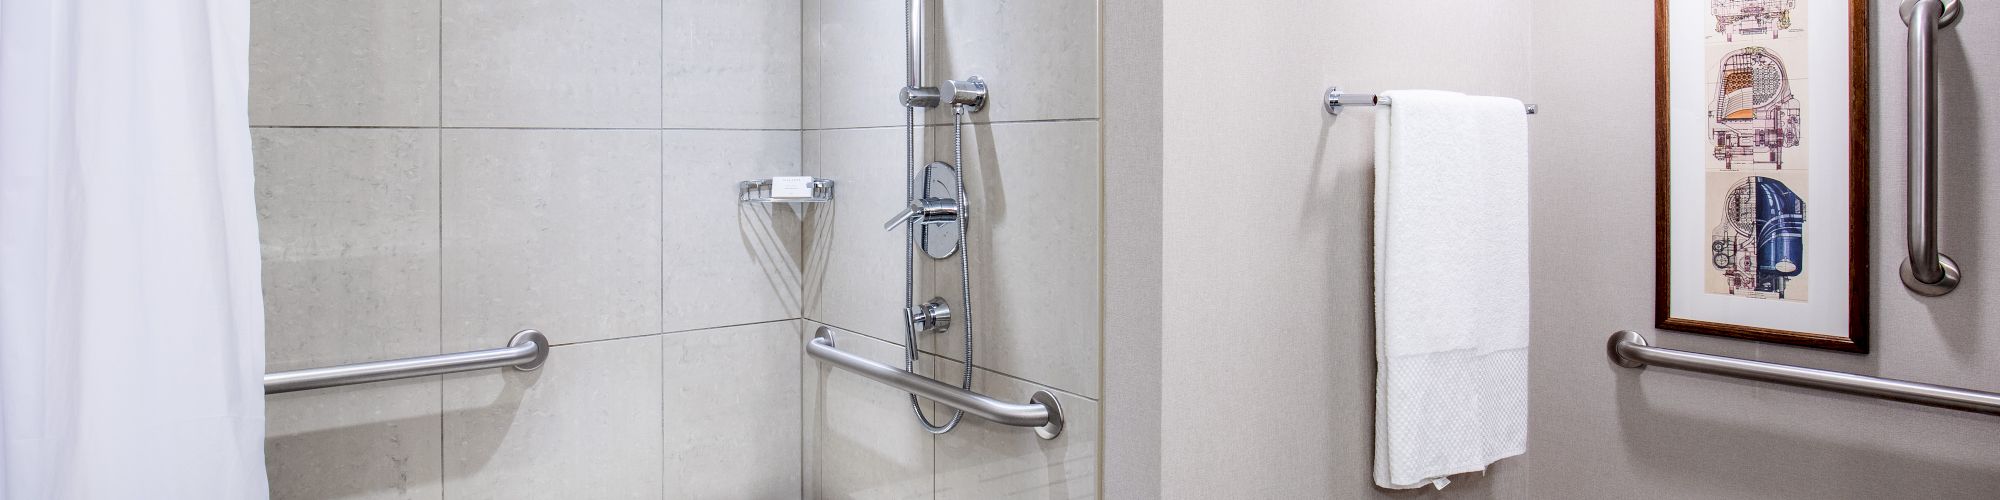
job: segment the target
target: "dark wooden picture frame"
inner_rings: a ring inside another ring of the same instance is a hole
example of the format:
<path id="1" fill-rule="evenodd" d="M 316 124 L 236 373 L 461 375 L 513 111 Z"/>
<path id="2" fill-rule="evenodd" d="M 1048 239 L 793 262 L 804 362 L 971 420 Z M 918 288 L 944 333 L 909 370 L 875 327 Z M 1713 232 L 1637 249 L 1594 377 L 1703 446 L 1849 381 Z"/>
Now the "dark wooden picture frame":
<path id="1" fill-rule="evenodd" d="M 1857 353 L 1868 353 L 1869 337 L 1870 234 L 1868 221 L 1869 169 L 1869 39 L 1870 2 L 1866 0 L 1845 0 L 1848 14 L 1848 135 L 1847 139 L 1848 213 L 1846 244 L 1848 248 L 1847 284 L 1847 337 L 1676 317 L 1671 307 L 1671 254 L 1672 156 L 1670 101 L 1672 97 L 1670 6 L 1677 2 L 1707 3 L 1711 0 L 1656 0 L 1655 24 L 1656 91 L 1656 327 L 1663 329 Z M 1822 6 L 1839 3 L 1835 0 L 1816 1 L 1814 5 Z M 1705 25 L 1699 29 L 1721 29 Z M 1815 0 L 1796 0 L 1801 3 Z"/>

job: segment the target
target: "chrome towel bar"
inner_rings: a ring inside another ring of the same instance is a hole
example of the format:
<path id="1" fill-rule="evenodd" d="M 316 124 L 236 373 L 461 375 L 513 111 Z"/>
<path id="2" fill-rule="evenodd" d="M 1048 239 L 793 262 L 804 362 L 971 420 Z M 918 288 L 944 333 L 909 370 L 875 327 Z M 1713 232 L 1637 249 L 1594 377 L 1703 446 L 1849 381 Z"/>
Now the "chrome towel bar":
<path id="1" fill-rule="evenodd" d="M 1037 391 L 1031 397 L 1031 402 L 1026 404 L 1008 403 L 849 353 L 836 349 L 832 329 L 821 326 L 805 348 L 807 355 L 831 365 L 963 411 L 967 413 L 996 423 L 1019 427 L 1035 427 L 1037 435 L 1044 439 L 1053 439 L 1062 433 L 1064 422 L 1061 405 L 1055 396 L 1047 391 Z"/>
<path id="2" fill-rule="evenodd" d="M 1340 115 L 1346 106 L 1389 106 L 1394 103 L 1389 97 L 1376 94 L 1356 93 L 1345 92 L 1338 87 L 1328 87 L 1325 96 L 1325 108 L 1328 113 L 1334 115 Z M 1525 104 L 1525 113 L 1531 115 L 1538 114 L 1538 106 L 1534 104 Z"/>
<path id="3" fill-rule="evenodd" d="M 543 334 L 535 330 L 523 330 L 515 335 L 506 347 L 486 350 L 456 353 L 271 373 L 264 376 L 265 394 L 274 394 L 322 388 L 460 372 L 499 367 L 512 367 L 518 370 L 527 371 L 536 369 L 546 360 L 550 347 L 549 342 Z"/>
<path id="4" fill-rule="evenodd" d="M 1939 251 L 1937 229 L 1938 215 L 1938 132 L 1939 128 L 1936 71 L 1933 56 L 1936 32 L 1955 23 L 1962 16 L 1959 0 L 1907 0 L 1900 8 L 1903 20 L 1909 27 L 1907 46 L 1907 205 L 1907 239 L 1909 255 L 1900 267 L 1900 276 L 1907 288 L 1923 296 L 1939 296 L 1950 293 L 1960 283 L 1960 270 L 1953 260 Z"/>
<path id="5" fill-rule="evenodd" d="M 1620 331 L 1611 335 L 1607 345 L 1609 358 L 1621 366 L 1636 368 L 1652 365 L 1773 383 L 1817 389 L 1875 398 L 2000 416 L 2000 394 L 1943 386 L 1756 361 L 1656 347 L 1651 346 L 1645 337 L 1633 331 Z"/>

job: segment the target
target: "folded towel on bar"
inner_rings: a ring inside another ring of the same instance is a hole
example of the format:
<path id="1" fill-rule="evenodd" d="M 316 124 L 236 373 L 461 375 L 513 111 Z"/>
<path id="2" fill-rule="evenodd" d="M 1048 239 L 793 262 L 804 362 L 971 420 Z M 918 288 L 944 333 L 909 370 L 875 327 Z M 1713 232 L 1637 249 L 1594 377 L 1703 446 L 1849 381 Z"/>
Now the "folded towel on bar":
<path id="1" fill-rule="evenodd" d="M 1445 487 L 1448 475 L 1483 470 L 1494 461 L 1526 452 L 1529 303 L 1529 195 L 1526 116 L 1519 100 L 1434 91 L 1387 92 L 1395 104 L 1376 113 L 1374 267 L 1377 374 L 1374 482 L 1385 488 Z"/>

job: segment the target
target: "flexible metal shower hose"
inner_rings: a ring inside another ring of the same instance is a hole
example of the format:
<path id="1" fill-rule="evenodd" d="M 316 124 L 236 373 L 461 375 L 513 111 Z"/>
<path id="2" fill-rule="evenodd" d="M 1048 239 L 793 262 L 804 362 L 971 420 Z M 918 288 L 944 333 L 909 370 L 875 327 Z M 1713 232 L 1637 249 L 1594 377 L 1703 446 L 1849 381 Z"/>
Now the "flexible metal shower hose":
<path id="1" fill-rule="evenodd" d="M 959 255 L 961 271 L 962 312 L 960 320 L 965 334 L 962 382 L 961 388 L 970 390 L 972 385 L 973 363 L 972 300 L 969 261 L 970 250 L 968 245 L 967 206 L 962 169 L 962 106 L 954 105 L 953 113 L 954 153 L 953 170 L 957 187 L 956 199 L 959 209 L 957 214 Z M 918 200 L 916 162 L 916 108 L 906 104 L 906 200 Z M 914 271 L 916 236 L 920 224 L 913 222 L 906 227 L 905 292 L 905 305 L 915 305 Z M 950 418 L 942 425 L 935 424 L 926 416 L 916 395 L 909 394 L 910 405 L 920 424 L 928 433 L 939 434 L 951 432 L 962 419 L 963 411 L 954 409 Z M 917 344 L 917 326 L 904 317 L 906 334 L 904 349 L 905 370 L 914 373 L 919 351 Z M 912 46 L 914 2 L 922 0 L 906 0 L 905 29 L 906 57 L 916 57 Z M 913 66 L 905 65 L 909 82 L 917 82 Z"/>

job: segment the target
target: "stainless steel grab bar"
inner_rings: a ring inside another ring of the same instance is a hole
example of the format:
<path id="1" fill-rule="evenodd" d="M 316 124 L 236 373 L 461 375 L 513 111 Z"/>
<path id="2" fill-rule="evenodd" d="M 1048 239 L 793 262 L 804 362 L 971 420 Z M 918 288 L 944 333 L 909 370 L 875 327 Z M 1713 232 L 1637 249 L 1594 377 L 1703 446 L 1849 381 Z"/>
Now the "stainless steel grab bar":
<path id="1" fill-rule="evenodd" d="M 1053 439 L 1062 433 L 1064 421 L 1061 405 L 1055 396 L 1047 391 L 1037 391 L 1031 397 L 1031 402 L 1026 404 L 1009 403 L 947 384 L 888 365 L 880 363 L 836 349 L 832 329 L 822 326 L 805 346 L 806 353 L 812 357 L 848 371 L 952 407 L 993 422 L 1018 427 L 1035 427 L 1037 435 L 1044 439 Z"/>
<path id="2" fill-rule="evenodd" d="M 1936 30 L 1953 25 L 1962 13 L 1959 0 L 1907 0 L 1900 8 L 1903 20 L 1909 27 L 1907 51 L 1908 143 L 1907 239 L 1909 256 L 1901 265 L 1900 275 L 1907 288 L 1923 296 L 1940 296 L 1951 292 L 1960 282 L 1960 271 L 1954 261 L 1939 251 L 1937 233 L 1938 196 L 1937 165 L 1938 145 L 1937 82 L 1933 56 Z"/>
<path id="3" fill-rule="evenodd" d="M 511 338 L 507 347 L 486 350 L 390 360 L 329 367 L 271 373 L 264 376 L 265 394 L 274 394 L 322 388 L 460 372 L 499 367 L 512 367 L 518 370 L 529 371 L 538 368 L 546 360 L 550 348 L 549 341 L 541 332 L 534 330 L 523 330 Z"/>
<path id="4" fill-rule="evenodd" d="M 1971 412 L 2000 415 L 2000 394 L 1929 384 L 1882 378 L 1654 347 L 1640 334 L 1630 331 L 1618 331 L 1610 337 L 1607 348 L 1609 357 L 1620 366 L 1636 368 L 1652 365 L 1849 394 Z"/>

